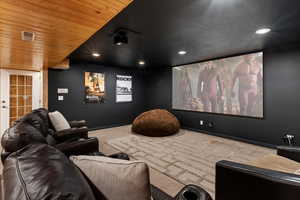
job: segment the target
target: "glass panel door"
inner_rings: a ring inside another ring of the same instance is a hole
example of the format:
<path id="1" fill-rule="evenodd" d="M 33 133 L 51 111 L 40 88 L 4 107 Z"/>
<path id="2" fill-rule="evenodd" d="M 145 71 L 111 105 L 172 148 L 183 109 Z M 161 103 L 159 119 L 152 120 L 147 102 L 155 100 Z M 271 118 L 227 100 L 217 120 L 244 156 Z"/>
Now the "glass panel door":
<path id="1" fill-rule="evenodd" d="M 42 105 L 42 94 L 43 96 L 42 87 L 43 82 L 40 72 L 36 72 L 16 70 L 12 70 L 0 69 L 0 132 L 0 137 L 8 127 L 12 125 L 15 120 L 17 120 L 34 109 L 40 108 Z"/>
<path id="2" fill-rule="evenodd" d="M 9 124 L 12 125 L 14 121 L 20 118 L 26 114 L 32 111 L 32 76 L 30 75 L 19 75 L 11 74 L 9 78 L 10 86 L 9 85 L 10 95 L 9 116 Z"/>

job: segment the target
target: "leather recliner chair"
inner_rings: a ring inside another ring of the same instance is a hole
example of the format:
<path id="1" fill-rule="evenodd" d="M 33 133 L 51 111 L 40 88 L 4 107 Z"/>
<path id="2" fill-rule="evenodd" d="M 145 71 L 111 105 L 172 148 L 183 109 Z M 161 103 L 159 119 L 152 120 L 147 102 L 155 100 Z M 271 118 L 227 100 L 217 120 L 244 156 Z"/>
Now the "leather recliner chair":
<path id="1" fill-rule="evenodd" d="M 10 154 L 6 159 L 4 165 L 3 176 L 4 200 L 54 200 L 63 199 L 70 200 L 96 200 L 96 199 L 90 186 L 84 176 L 76 166 L 61 152 L 55 148 L 48 145 L 36 142 L 30 144 L 15 152 Z"/>
<path id="2" fill-rule="evenodd" d="M 73 155 L 82 155 L 91 153 L 95 152 L 99 152 L 99 143 L 97 138 L 88 138 L 87 133 L 87 127 L 82 127 L 78 128 L 76 127 L 81 126 L 86 123 L 82 121 L 80 122 L 72 122 L 73 128 L 65 130 L 59 133 L 55 132 L 51 127 L 51 123 L 48 116 L 48 110 L 42 108 L 34 110 L 15 122 L 12 127 L 5 131 L 3 135 L 2 134 L 1 144 L 4 150 L 0 155 L 3 162 L 7 156 L 12 153 L 15 152 L 29 144 L 34 143 L 42 143 L 51 145 L 60 150 L 68 156 Z"/>
<path id="3" fill-rule="evenodd" d="M 216 165 L 216 200 L 248 200 L 259 199 L 263 200 L 267 199 L 278 200 L 295 200 L 300 198 L 300 175 L 282 172 L 238 163 L 224 160 L 225 161 L 219 161 Z M 281 146 L 277 148 L 277 154 L 298 162 L 300 161 L 300 147 L 287 147 Z"/>
<path id="4" fill-rule="evenodd" d="M 114 199 L 109 199 L 98 189 L 97 184 L 88 178 L 87 174 L 89 169 L 81 169 L 81 170 L 60 151 L 49 145 L 36 142 L 27 145 L 15 152 L 10 154 L 5 161 L 4 165 L 3 176 L 4 200 L 11 200 L 64 200 L 112 200 Z M 196 186 L 189 185 L 184 188 L 173 198 L 161 191 L 155 187 L 151 187 L 152 200 L 212 200 L 208 193 Z M 121 188 L 115 188 L 115 190 L 122 190 L 125 195 L 127 187 L 138 187 L 135 185 L 130 185 L 126 184 Z M 106 176 L 115 176 L 111 173 L 107 173 Z M 108 181 L 107 184 L 114 184 L 114 181 Z M 117 199 L 126 199 L 126 196 L 122 196 Z M 119 181 L 115 177 L 110 180 Z M 126 169 L 126 173 L 130 174 Z M 102 179 L 106 179 L 105 175 Z"/>

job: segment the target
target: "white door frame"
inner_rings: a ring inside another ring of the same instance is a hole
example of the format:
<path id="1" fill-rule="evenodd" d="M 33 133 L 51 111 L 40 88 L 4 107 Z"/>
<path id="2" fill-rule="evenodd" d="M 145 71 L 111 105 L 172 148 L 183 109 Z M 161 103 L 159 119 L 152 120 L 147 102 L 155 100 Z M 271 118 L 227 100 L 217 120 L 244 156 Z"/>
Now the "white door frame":
<path id="1" fill-rule="evenodd" d="M 0 69 L 0 120 L 1 124 L 0 129 L 0 135 L 2 135 L 5 130 L 9 127 L 9 108 L 10 102 L 9 95 L 9 87 L 10 83 L 9 81 L 9 77 L 11 74 L 20 75 L 28 75 L 32 76 L 33 80 L 32 85 L 32 109 L 36 109 L 42 107 L 43 87 L 42 73 L 40 72 L 16 70 Z"/>

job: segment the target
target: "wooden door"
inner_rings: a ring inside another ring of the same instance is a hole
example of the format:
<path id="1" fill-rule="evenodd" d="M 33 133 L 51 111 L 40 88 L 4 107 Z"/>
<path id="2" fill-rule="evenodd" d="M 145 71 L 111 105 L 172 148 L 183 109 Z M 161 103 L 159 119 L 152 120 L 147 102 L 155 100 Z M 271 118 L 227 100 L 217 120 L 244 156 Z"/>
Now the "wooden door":
<path id="1" fill-rule="evenodd" d="M 42 106 L 42 92 L 41 90 L 42 86 L 42 82 L 40 72 L 33 72 L 13 70 L 1 70 L 0 78 L 1 76 L 0 87 L 1 104 L 0 113 L 0 119 L 1 123 L 0 130 L 1 134 L 17 120 L 33 110 L 38 108 Z"/>

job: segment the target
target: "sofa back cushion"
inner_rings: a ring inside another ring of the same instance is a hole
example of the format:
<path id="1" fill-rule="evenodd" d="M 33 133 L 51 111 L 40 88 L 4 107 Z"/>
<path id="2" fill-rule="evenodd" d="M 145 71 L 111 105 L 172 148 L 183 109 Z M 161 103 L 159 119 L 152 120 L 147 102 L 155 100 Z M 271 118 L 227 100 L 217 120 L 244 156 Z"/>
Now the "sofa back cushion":
<path id="1" fill-rule="evenodd" d="M 47 143 L 45 138 L 38 129 L 31 125 L 22 121 L 18 121 L 20 122 L 15 123 L 12 127 L 6 130 L 2 136 L 1 140 L 1 144 L 5 151 L 8 152 L 12 152 L 10 153 L 17 151 L 22 148 L 29 144 L 36 142 L 41 143 Z"/>
<path id="2" fill-rule="evenodd" d="M 51 122 L 56 131 L 59 131 L 72 128 L 70 126 L 70 125 L 63 115 L 58 111 L 53 111 L 55 112 L 49 112 L 49 115 L 48 113 Z"/>
<path id="3" fill-rule="evenodd" d="M 20 122 L 26 123 L 34 127 L 39 131 L 40 131 L 42 135 L 46 137 L 48 135 L 49 123 L 48 114 L 48 110 L 47 110 L 43 108 L 41 108 L 34 110 L 27 114 L 20 119 L 15 122 L 15 124 L 19 123 Z"/>
<path id="4" fill-rule="evenodd" d="M 90 182 L 94 191 L 95 196 L 100 199 L 103 198 L 107 200 L 122 200 L 126 199 L 135 200 L 150 200 L 151 198 L 150 188 L 149 171 L 148 166 L 144 162 L 138 161 L 131 161 L 109 158 L 101 156 L 74 156 L 70 158 L 81 170 L 86 176 Z"/>
<path id="5" fill-rule="evenodd" d="M 62 153 L 56 149 L 46 144 L 31 144 L 12 154 L 5 160 L 3 174 L 5 200 L 63 200 L 81 200 L 85 199 L 92 200 L 96 200 L 86 180 L 76 166 Z"/>

